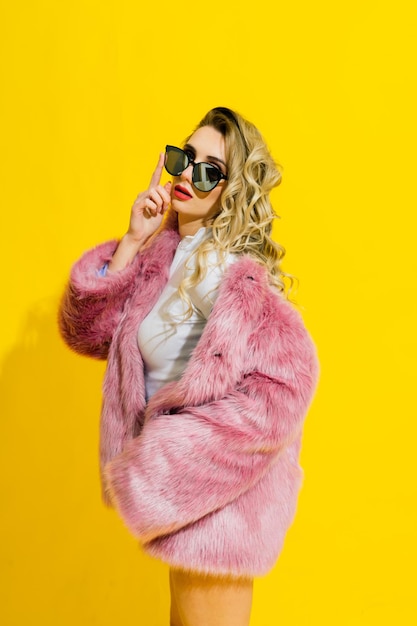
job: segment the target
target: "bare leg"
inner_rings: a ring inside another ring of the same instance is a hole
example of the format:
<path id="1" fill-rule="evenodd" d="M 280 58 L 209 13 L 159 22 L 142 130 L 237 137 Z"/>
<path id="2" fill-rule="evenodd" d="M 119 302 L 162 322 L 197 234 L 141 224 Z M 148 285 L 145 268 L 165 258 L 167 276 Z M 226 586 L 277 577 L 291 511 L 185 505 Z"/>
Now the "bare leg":
<path id="1" fill-rule="evenodd" d="M 183 624 L 179 612 L 176 599 L 175 591 L 173 587 L 172 577 L 170 569 L 170 593 L 171 597 L 170 616 L 170 626 L 183 626 Z"/>
<path id="2" fill-rule="evenodd" d="M 171 610 L 171 625 L 176 626 L 249 626 L 253 592 L 253 579 L 243 579 L 235 580 L 189 573 L 174 569 L 170 569 L 170 582 L 172 599 Z"/>

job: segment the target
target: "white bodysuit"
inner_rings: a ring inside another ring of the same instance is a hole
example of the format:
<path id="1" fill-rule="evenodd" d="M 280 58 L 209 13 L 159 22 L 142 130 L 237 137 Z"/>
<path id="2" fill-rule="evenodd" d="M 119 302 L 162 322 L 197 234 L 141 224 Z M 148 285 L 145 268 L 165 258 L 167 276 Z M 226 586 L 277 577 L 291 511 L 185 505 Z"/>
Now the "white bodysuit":
<path id="1" fill-rule="evenodd" d="M 194 236 L 186 236 L 180 241 L 170 268 L 169 279 L 154 307 L 140 325 L 138 332 L 138 343 L 145 365 L 145 381 L 147 401 L 163 384 L 180 378 L 187 364 L 192 352 L 199 340 L 217 295 L 219 286 L 224 270 L 236 259 L 235 255 L 229 254 L 223 267 L 216 265 L 219 254 L 215 251 L 209 254 L 207 274 L 203 280 L 187 292 L 192 302 L 192 316 L 183 322 L 182 317 L 188 307 L 179 296 L 178 287 L 183 279 L 191 274 L 195 266 L 195 257 L 193 253 L 200 243 L 211 235 L 211 228 L 200 228 Z"/>

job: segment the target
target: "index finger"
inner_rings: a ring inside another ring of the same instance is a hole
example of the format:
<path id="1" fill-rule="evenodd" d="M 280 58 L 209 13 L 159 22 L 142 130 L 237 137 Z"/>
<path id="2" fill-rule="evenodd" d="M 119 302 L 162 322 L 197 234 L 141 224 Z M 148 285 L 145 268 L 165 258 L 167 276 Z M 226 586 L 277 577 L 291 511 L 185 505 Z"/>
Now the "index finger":
<path id="1" fill-rule="evenodd" d="M 150 183 L 149 188 L 155 187 L 159 185 L 163 170 L 165 161 L 165 153 L 161 152 L 159 156 L 159 159 L 155 170 L 153 173 Z"/>

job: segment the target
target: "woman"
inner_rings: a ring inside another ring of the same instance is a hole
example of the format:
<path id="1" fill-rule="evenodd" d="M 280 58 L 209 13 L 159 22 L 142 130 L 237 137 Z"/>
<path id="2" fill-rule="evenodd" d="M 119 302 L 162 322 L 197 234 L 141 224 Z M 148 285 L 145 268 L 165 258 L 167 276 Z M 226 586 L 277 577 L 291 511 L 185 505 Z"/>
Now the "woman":
<path id="1" fill-rule="evenodd" d="M 256 127 L 228 108 L 215 108 L 206 115 L 181 149 L 169 145 L 160 158 L 148 189 L 137 197 L 132 209 L 128 231 L 121 240 L 106 243 L 86 253 L 74 267 L 60 310 L 60 328 L 67 343 L 80 353 L 108 359 L 101 424 L 101 465 L 104 502 L 115 506 L 124 521 L 148 553 L 170 564 L 171 626 L 248 626 L 251 611 L 253 577 L 264 574 L 273 567 L 294 514 L 303 472 L 298 464 L 302 424 L 316 385 L 318 367 L 314 347 L 300 317 L 285 296 L 284 275 L 279 265 L 284 250 L 269 238 L 274 215 L 269 198 L 270 190 L 280 182 L 280 175 Z M 173 178 L 172 183 L 159 185 L 164 165 Z"/>

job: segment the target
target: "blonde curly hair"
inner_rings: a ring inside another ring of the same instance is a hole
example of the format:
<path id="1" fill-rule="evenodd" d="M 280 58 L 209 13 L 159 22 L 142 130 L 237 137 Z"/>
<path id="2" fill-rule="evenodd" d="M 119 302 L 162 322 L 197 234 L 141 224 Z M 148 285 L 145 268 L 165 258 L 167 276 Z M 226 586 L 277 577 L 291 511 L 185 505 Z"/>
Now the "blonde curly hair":
<path id="1" fill-rule="evenodd" d="M 186 320 L 192 315 L 192 304 L 187 292 L 206 276 L 208 255 L 214 250 L 218 251 L 218 264 L 223 264 L 228 254 L 249 254 L 268 269 L 271 283 L 288 298 L 295 281 L 291 275 L 282 271 L 281 262 L 285 254 L 285 248 L 271 239 L 273 221 L 277 218 L 270 201 L 269 194 L 281 181 L 281 170 L 274 161 L 261 134 L 255 126 L 236 112 L 224 107 L 218 107 L 210 110 L 203 118 L 193 132 L 204 126 L 211 126 L 224 136 L 228 178 L 228 182 L 220 198 L 220 208 L 212 223 L 212 236 L 202 242 L 193 255 L 194 271 L 182 281 L 179 287 L 180 297 L 189 305 L 185 315 Z M 188 142 L 193 133 L 184 142 Z"/>

